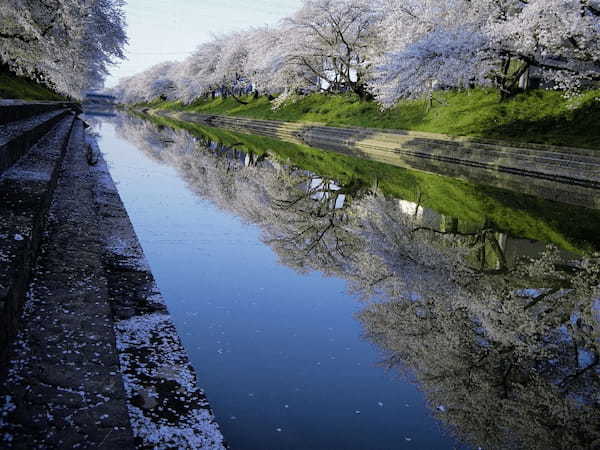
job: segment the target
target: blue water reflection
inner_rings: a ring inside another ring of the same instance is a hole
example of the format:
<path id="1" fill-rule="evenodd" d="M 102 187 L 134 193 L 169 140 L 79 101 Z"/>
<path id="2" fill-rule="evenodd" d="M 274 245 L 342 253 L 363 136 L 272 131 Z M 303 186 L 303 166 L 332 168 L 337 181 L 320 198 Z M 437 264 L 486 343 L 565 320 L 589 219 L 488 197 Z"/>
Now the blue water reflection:
<path id="1" fill-rule="evenodd" d="M 194 194 L 175 168 L 157 162 L 131 143 L 117 136 L 112 124 L 104 122 L 99 129 L 101 146 L 140 240 L 180 333 L 226 438 L 234 449 L 341 449 L 452 448 L 458 444 L 439 427 L 426 407 L 424 397 L 415 386 L 377 364 L 382 358 L 380 351 L 361 337 L 362 331 L 356 316 L 362 304 L 347 293 L 345 280 L 323 277 L 320 273 L 300 274 L 278 263 L 277 255 L 260 240 L 260 230 Z"/>

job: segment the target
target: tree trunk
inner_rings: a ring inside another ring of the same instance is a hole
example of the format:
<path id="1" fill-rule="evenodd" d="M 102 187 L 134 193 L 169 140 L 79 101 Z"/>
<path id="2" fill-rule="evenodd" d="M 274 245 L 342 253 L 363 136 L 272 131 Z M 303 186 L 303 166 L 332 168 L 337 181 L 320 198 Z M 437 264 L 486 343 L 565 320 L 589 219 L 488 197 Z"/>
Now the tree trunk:
<path id="1" fill-rule="evenodd" d="M 529 82 L 529 78 L 530 64 L 526 62 L 522 62 L 522 66 L 511 76 L 505 76 L 503 85 L 501 87 L 501 100 L 506 100 L 514 96 L 518 92 L 521 85 L 521 80 L 526 76 L 526 85 L 528 86 Z"/>
<path id="2" fill-rule="evenodd" d="M 353 92 L 358 95 L 360 101 L 368 101 L 373 99 L 373 95 L 369 92 L 365 84 L 358 82 L 356 82 L 351 85 Z"/>
<path id="3" fill-rule="evenodd" d="M 524 91 L 529 89 L 530 85 L 530 70 L 528 67 L 523 74 L 520 76 L 518 84 L 520 89 L 524 90 Z"/>
<path id="4" fill-rule="evenodd" d="M 243 105 L 247 105 L 249 103 L 242 100 L 235 95 L 234 95 L 232 91 L 231 95 L 234 99 L 237 102 Z"/>

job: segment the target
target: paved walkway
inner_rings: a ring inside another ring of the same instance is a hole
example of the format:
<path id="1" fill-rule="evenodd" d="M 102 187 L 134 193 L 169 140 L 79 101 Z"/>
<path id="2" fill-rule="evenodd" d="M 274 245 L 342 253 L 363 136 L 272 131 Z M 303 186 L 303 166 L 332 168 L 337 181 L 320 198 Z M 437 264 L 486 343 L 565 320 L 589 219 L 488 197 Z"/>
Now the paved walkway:
<path id="1" fill-rule="evenodd" d="M 19 449 L 60 449 L 69 448 L 128 449 L 133 448 L 224 449 L 224 440 L 172 321 L 107 167 L 93 138 L 86 134 L 82 120 L 72 118 L 63 122 L 36 144 L 6 172 L 0 174 L 0 198 L 6 200 L 0 209 L 0 259 L 13 262 L 0 268 L 0 292 L 14 304 L 14 314 L 4 314 L 3 319 L 18 324 L 18 335 L 4 351 L 9 364 L 0 370 L 0 447 Z"/>
<path id="2" fill-rule="evenodd" d="M 2 429 L 6 446 L 16 448 L 128 448 L 134 447 L 117 355 L 111 308 L 108 302 L 108 289 L 101 258 L 103 243 L 97 226 L 93 200 L 94 179 L 90 176 L 85 155 L 81 148 L 83 129 L 80 123 L 73 132 L 49 214 L 47 227 L 21 323 L 22 327 L 13 348 L 8 380 L 4 386 L 6 403 L 14 405 L 3 410 L 12 410 L 3 420 Z"/>

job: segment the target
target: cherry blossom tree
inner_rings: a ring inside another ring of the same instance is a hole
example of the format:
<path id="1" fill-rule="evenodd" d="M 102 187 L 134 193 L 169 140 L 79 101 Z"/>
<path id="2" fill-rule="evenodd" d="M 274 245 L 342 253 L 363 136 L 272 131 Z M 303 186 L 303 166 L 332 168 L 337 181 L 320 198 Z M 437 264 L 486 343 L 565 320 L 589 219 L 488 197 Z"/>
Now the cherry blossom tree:
<path id="1" fill-rule="evenodd" d="M 218 71 L 218 68 L 224 43 L 218 39 L 214 39 L 199 46 L 193 54 L 179 65 L 175 78 L 178 93 L 180 98 L 186 103 L 190 103 L 195 99 L 215 91 L 218 87 L 221 81 L 221 77 Z"/>
<path id="2" fill-rule="evenodd" d="M 5 0 L 0 5 L 0 59 L 14 71 L 45 83 L 61 93 L 75 97 L 79 97 L 84 89 L 99 87 L 107 73 L 109 65 L 118 59 L 123 58 L 123 47 L 126 43 L 125 26 L 123 11 L 123 0 L 92 0 L 84 2 L 76 0 Z"/>
<path id="3" fill-rule="evenodd" d="M 541 80 L 544 87 L 559 89 L 571 94 L 600 78 L 600 0 L 375 0 L 305 0 L 298 11 L 278 26 L 245 30 L 218 36 L 200 46 L 192 56 L 172 68 L 170 78 L 176 87 L 169 95 L 187 103 L 206 95 L 233 95 L 239 102 L 241 93 L 279 94 L 275 107 L 291 95 L 319 91 L 340 92 L 351 91 L 363 99 L 373 96 L 384 107 L 394 106 L 401 98 L 432 97 L 432 91 L 443 89 L 459 89 L 477 86 L 496 86 L 505 98 L 528 86 L 530 74 Z M 141 98 L 139 91 L 131 98 Z M 163 80 L 159 85 L 168 86 Z"/>
<path id="4" fill-rule="evenodd" d="M 600 27 L 598 2 L 590 0 L 533 0 L 526 2 L 518 0 L 448 0 L 440 2 L 429 0 L 418 2 L 410 0 L 401 4 L 391 1 L 385 5 L 388 12 L 385 26 L 394 34 L 387 39 L 386 53 L 377 61 L 376 76 L 371 86 L 384 106 L 393 105 L 399 98 L 416 96 L 440 87 L 462 88 L 471 84 L 484 85 L 494 81 L 505 97 L 514 93 L 521 80 L 534 70 L 549 86 L 565 90 L 575 90 L 586 81 L 600 79 L 600 45 L 597 38 Z"/>
<path id="5" fill-rule="evenodd" d="M 302 70 L 287 63 L 289 54 L 290 36 L 284 29 L 278 28 L 265 27 L 253 30 L 248 37 L 248 55 L 245 65 L 245 75 L 251 79 L 255 92 L 267 94 L 277 94 L 287 90 L 294 91 L 306 85 L 305 79 L 310 77 L 306 70 Z"/>
<path id="6" fill-rule="evenodd" d="M 378 27 L 381 21 L 381 9 L 377 7 L 377 3 L 363 0 L 305 0 L 301 9 L 285 22 L 292 36 L 288 59 L 289 63 L 307 69 L 314 79 L 321 80 L 323 87 L 328 90 L 336 91 L 348 89 L 363 98 L 367 96 L 367 83 L 369 76 L 369 60 L 377 49 Z"/>
<path id="7" fill-rule="evenodd" d="M 472 84 L 486 84 L 490 69 L 488 37 L 484 31 L 484 27 L 489 17 L 496 14 L 497 5 L 490 4 L 488 9 L 480 8 L 480 0 L 437 1 L 433 0 L 397 2 L 390 0 L 384 4 L 385 14 L 384 28 L 390 32 L 385 39 L 385 51 L 375 59 L 375 73 L 370 86 L 380 103 L 386 107 L 392 106 L 401 98 L 413 98 L 430 95 L 433 90 L 445 87 L 467 87 Z"/>
<path id="8" fill-rule="evenodd" d="M 451 87 L 466 88 L 474 84 L 485 85 L 490 81 L 486 78 L 492 68 L 486 55 L 487 40 L 485 36 L 479 32 L 467 30 L 446 30 L 440 29 L 427 34 L 420 40 L 410 44 L 401 51 L 387 53 L 379 67 L 371 85 L 380 103 L 387 107 L 392 106 L 401 98 L 417 98 L 427 95 L 440 87 Z"/>
<path id="9" fill-rule="evenodd" d="M 135 103 L 148 102 L 159 98 L 165 100 L 173 100 L 179 97 L 173 73 L 180 64 L 173 62 L 165 62 L 153 66 L 145 71 L 131 77 L 121 80 L 118 86 L 109 91 L 126 103 Z"/>
<path id="10" fill-rule="evenodd" d="M 517 72 L 503 87 L 512 88 L 515 84 L 515 79 L 527 73 L 530 68 L 536 68 L 542 79 L 553 84 L 557 88 L 567 90 L 578 89 L 586 80 L 600 80 L 600 2 L 589 0 L 533 0 L 521 3 L 520 8 L 513 8 L 514 13 L 501 20 L 496 20 L 489 25 L 488 32 L 495 51 L 502 60 L 505 68 L 513 61 L 520 63 Z M 507 68 L 502 72 L 506 79 Z"/>
<path id="11" fill-rule="evenodd" d="M 245 72 L 245 67 L 248 57 L 248 50 L 246 42 L 246 37 L 248 33 L 243 33 L 233 33 L 222 38 L 223 44 L 222 51 L 216 69 L 217 75 L 221 81 L 220 83 L 223 95 L 230 95 L 238 101 L 244 103 L 235 95 L 242 93 L 247 86 L 251 83 Z"/>

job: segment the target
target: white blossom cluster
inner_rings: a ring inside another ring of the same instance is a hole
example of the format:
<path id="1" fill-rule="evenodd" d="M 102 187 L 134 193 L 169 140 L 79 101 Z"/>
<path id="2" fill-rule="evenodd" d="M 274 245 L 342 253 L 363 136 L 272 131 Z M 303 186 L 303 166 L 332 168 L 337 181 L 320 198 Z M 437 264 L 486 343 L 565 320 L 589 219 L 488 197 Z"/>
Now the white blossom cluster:
<path id="1" fill-rule="evenodd" d="M 111 63 L 124 57 L 123 48 L 127 40 L 125 32 L 125 23 L 123 11 L 124 0 L 1 0 L 0 5 L 0 63 L 4 64 L 17 73 L 44 83 L 62 94 L 80 99 L 83 90 L 100 87 Z"/>
<path id="2" fill-rule="evenodd" d="M 182 62 L 164 63 L 121 81 L 114 92 L 126 103 L 149 101 L 160 98 L 190 103 L 203 96 L 237 96 L 252 92 L 257 95 L 291 94 L 322 91 L 355 93 L 362 98 L 374 97 L 384 107 L 392 106 L 401 98 L 419 97 L 436 89 L 461 88 L 494 84 L 506 95 L 526 85 L 532 73 L 547 87 L 571 92 L 600 79 L 600 0 L 304 0 L 302 8 L 275 27 L 255 28 L 219 36 L 197 48 L 195 53 Z"/>

